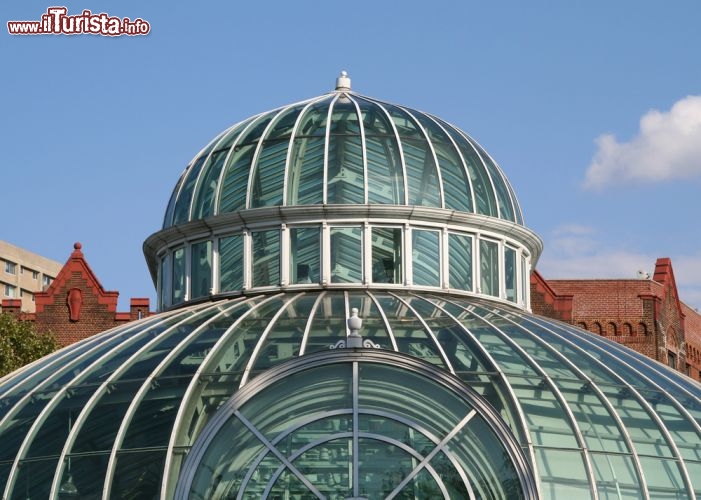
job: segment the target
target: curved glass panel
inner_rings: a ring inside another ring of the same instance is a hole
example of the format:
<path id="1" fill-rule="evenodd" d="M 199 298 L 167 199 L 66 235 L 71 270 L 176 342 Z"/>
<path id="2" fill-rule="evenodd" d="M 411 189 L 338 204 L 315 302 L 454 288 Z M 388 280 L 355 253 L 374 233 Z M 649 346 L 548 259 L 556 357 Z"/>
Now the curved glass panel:
<path id="1" fill-rule="evenodd" d="M 248 127 L 242 134 L 233 148 L 233 153 L 229 155 L 229 159 L 225 168 L 220 190 L 218 206 L 218 213 L 224 213 L 237 211 L 246 208 L 249 173 L 254 154 L 261 135 L 273 116 L 264 116 L 251 118 L 247 123 Z"/>
<path id="2" fill-rule="evenodd" d="M 326 125 L 330 98 L 313 104 L 301 115 L 292 146 L 291 158 L 287 174 L 287 205 L 319 204 L 323 203 L 324 164 L 326 152 Z"/>
<path id="3" fill-rule="evenodd" d="M 360 133 L 359 119 L 354 105 L 346 98 L 341 98 L 334 102 L 330 123 L 327 165 L 327 203 L 355 203 L 360 204 L 364 203 L 364 194 L 365 188 L 363 150 Z"/>
<path id="4" fill-rule="evenodd" d="M 428 134 L 438 159 L 439 168 L 442 176 L 445 203 L 444 208 L 469 212 L 474 212 L 473 206 L 470 182 L 467 176 L 462 160 L 450 138 L 435 122 L 425 115 L 418 114 L 417 118 Z"/>
<path id="5" fill-rule="evenodd" d="M 404 177 L 399 146 L 390 121 L 380 107 L 363 99 L 357 99 L 360 107 L 366 147 L 368 170 L 368 203 L 385 204 L 405 204 L 404 187 Z"/>
<path id="6" fill-rule="evenodd" d="M 451 126 L 443 121 L 439 120 L 442 125 L 448 130 L 452 138 L 458 144 L 459 150 L 467 167 L 476 200 L 476 213 L 491 216 L 498 216 L 496 197 L 492 183 L 484 165 L 479 155 L 470 142 L 460 133 Z"/>

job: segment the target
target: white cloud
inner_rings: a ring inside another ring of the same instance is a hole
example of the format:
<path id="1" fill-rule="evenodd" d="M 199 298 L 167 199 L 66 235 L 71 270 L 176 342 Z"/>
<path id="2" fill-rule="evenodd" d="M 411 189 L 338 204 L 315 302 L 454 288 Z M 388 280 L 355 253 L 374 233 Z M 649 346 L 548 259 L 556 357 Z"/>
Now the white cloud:
<path id="1" fill-rule="evenodd" d="M 681 179 L 701 175 L 701 96 L 688 96 L 674 104 L 668 112 L 651 110 L 640 119 L 640 128 L 638 135 L 628 142 L 620 142 L 611 134 L 600 135 L 595 141 L 598 149 L 586 173 L 584 188 L 601 188 L 608 185 L 627 182 L 648 183 L 673 179 Z"/>

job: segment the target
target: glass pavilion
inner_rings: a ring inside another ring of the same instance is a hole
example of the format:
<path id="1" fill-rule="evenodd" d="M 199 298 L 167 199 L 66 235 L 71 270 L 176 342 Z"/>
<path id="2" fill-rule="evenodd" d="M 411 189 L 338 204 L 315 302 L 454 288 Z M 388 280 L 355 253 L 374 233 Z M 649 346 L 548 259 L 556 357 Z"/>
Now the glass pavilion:
<path id="1" fill-rule="evenodd" d="M 143 246 L 157 290 L 161 313 L 76 343 L 0 380 L 0 490 L 2 498 L 247 499 L 686 499 L 701 498 L 701 385 L 618 344 L 576 328 L 529 314 L 528 277 L 543 247 L 539 238 L 526 228 L 514 192 L 500 168 L 471 137 L 436 116 L 353 93 L 348 76 L 342 73 L 333 92 L 251 117 L 226 130 L 196 155 L 180 177 L 169 202 L 162 230 L 149 237 Z"/>

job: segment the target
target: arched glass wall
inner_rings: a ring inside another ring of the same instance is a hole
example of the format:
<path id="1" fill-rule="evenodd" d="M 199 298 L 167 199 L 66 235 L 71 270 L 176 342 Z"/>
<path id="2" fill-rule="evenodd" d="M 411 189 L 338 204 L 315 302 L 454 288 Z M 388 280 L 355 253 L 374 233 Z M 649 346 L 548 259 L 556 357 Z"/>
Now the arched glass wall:
<path id="1" fill-rule="evenodd" d="M 492 406 L 523 450 L 537 479 L 540 499 L 642 498 L 700 498 L 701 482 L 701 387 L 691 379 L 611 341 L 560 322 L 530 315 L 504 302 L 440 293 L 411 293 L 405 290 L 329 290 L 263 294 L 189 305 L 108 331 L 66 348 L 2 380 L 0 390 L 0 491 L 6 499 L 51 498 L 72 487 L 83 497 L 123 498 L 139 492 L 152 498 L 172 499 L 185 459 L 217 411 L 241 390 L 255 390 L 255 383 L 273 367 L 307 354 L 349 351 L 353 349 L 329 349 L 347 336 L 346 320 L 355 307 L 363 321 L 361 335 L 374 346 L 367 351 L 398 352 L 431 364 L 437 372 L 454 376 Z M 300 382 L 309 386 L 311 401 L 314 376 Z M 433 390 L 421 394 L 432 401 Z"/>
<path id="2" fill-rule="evenodd" d="M 271 228 L 243 229 L 239 232 L 214 236 L 207 239 L 176 244 L 158 256 L 159 307 L 163 308 L 214 295 L 260 289 L 314 287 L 397 287 L 434 288 L 459 293 L 479 294 L 510 302 L 526 309 L 529 302 L 528 275 L 530 271 L 530 252 L 518 242 L 493 233 L 469 233 L 440 227 L 341 222 L 320 224 L 280 225 Z"/>
<path id="3" fill-rule="evenodd" d="M 374 352 L 331 352 L 305 358 L 271 371 L 226 403 L 211 420 L 194 446 L 184 465 L 175 499 L 264 498 L 390 498 L 514 500 L 537 497 L 535 478 L 518 443 L 490 405 L 457 381 L 431 366 L 378 349 Z"/>

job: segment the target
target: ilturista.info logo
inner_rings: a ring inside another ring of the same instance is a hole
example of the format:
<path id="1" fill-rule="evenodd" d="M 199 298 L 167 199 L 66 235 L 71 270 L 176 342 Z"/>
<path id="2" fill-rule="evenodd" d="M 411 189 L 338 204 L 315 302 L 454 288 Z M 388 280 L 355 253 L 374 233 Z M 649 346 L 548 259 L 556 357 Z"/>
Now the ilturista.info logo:
<path id="1" fill-rule="evenodd" d="M 107 36 L 117 36 L 126 35 L 130 36 L 145 35 L 150 32 L 150 23 L 140 18 L 132 20 L 127 17 L 122 18 L 111 16 L 105 13 L 96 14 L 87 9 L 76 15 L 69 15 L 67 7 L 49 7 L 38 21 L 7 21 L 8 32 L 13 35 L 68 35 L 87 34 Z"/>

